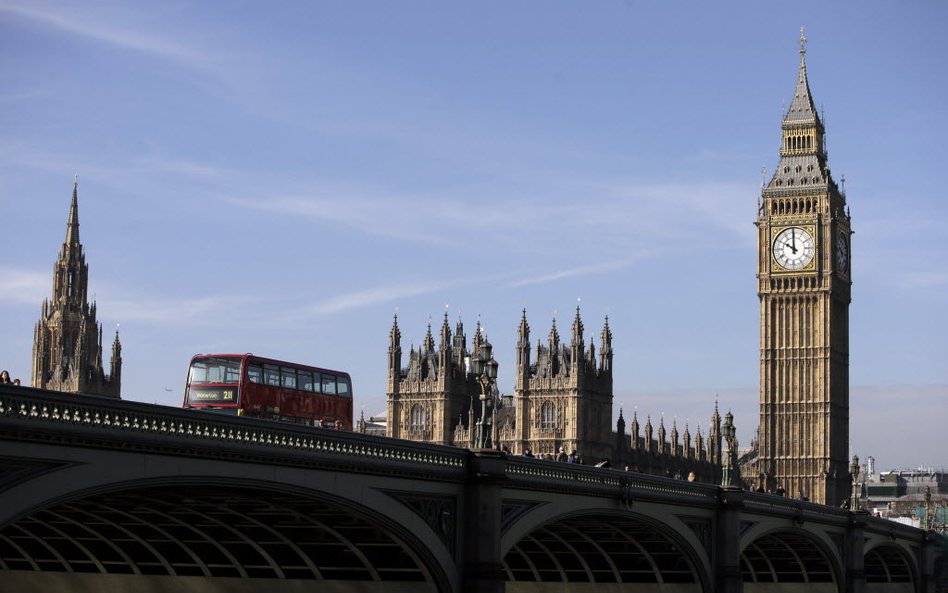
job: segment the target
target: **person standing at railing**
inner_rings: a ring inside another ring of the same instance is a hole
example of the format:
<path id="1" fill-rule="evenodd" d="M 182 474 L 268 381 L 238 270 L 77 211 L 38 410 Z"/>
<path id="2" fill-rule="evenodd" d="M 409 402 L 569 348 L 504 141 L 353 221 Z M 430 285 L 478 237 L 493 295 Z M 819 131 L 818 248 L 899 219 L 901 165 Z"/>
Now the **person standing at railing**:
<path id="1" fill-rule="evenodd" d="M 13 381 L 11 381 L 9 373 L 7 370 L 2 370 L 0 373 L 0 385 L 14 385 Z"/>

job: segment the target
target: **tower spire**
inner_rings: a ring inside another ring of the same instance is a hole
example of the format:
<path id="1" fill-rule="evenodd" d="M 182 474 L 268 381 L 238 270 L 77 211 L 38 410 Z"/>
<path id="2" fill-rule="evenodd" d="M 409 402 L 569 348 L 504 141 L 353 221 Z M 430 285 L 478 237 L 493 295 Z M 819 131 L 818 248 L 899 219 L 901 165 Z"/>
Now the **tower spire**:
<path id="1" fill-rule="evenodd" d="M 813 102 L 808 83 L 805 54 L 807 40 L 804 34 L 804 28 L 801 26 L 800 47 L 800 63 L 798 77 L 793 98 L 784 119 L 784 124 L 814 124 L 822 126 L 818 113 Z"/>
<path id="2" fill-rule="evenodd" d="M 120 397 L 121 346 L 117 334 L 113 346 L 112 375 L 106 375 L 103 365 L 102 346 L 102 325 L 96 321 L 96 304 L 88 302 L 88 270 L 79 236 L 78 201 L 78 176 L 74 180 L 65 238 L 54 266 L 52 298 L 43 303 L 40 321 L 35 332 L 33 373 L 32 386 L 60 391 Z"/>
<path id="3" fill-rule="evenodd" d="M 65 243 L 70 246 L 74 246 L 79 245 L 80 241 L 79 234 L 78 205 L 77 189 L 78 187 L 78 174 L 74 179 L 74 185 L 73 189 L 70 209 L 67 224 L 66 238 Z"/>
<path id="4" fill-rule="evenodd" d="M 579 304 L 576 305 L 576 312 L 572 327 L 572 346 L 578 346 L 581 351 L 583 344 L 583 335 L 584 329 L 581 317 Z"/>

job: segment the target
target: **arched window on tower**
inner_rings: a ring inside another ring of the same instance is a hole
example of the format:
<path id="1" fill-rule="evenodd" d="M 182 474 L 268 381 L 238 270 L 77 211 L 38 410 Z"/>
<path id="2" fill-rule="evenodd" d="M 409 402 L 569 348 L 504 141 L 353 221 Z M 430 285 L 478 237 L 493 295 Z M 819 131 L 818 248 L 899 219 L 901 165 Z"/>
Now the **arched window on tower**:
<path id="1" fill-rule="evenodd" d="M 420 404 L 413 404 L 410 410 L 409 417 L 409 430 L 414 433 L 426 432 L 428 426 L 428 412 L 426 408 Z"/>
<path id="2" fill-rule="evenodd" d="M 546 401 L 541 404 L 540 413 L 540 426 L 541 430 L 552 430 L 556 428 L 556 411 L 554 403 L 550 401 Z"/>

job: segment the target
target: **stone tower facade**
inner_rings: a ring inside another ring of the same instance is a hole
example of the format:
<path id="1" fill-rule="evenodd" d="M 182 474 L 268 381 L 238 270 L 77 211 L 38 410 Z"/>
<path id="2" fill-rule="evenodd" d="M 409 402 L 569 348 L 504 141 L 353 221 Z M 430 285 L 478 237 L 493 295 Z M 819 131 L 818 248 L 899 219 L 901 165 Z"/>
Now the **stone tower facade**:
<path id="1" fill-rule="evenodd" d="M 587 458 L 611 457 L 614 443 L 612 436 L 613 374 L 612 334 L 606 318 L 602 331 L 598 358 L 592 338 L 587 349 L 584 342 L 584 329 L 579 307 L 577 307 L 569 343 L 561 343 L 554 318 L 546 345 L 537 342 L 535 359 L 531 359 L 530 329 L 524 309 L 518 332 L 514 402 L 515 423 L 499 433 L 500 442 L 517 452 L 529 449 L 535 454 L 557 454 L 561 446 L 568 452 L 575 450 Z"/>
<path id="2" fill-rule="evenodd" d="M 424 340 L 418 350 L 411 346 L 407 366 L 402 367 L 401 334 L 396 316 L 391 329 L 388 356 L 388 379 L 387 394 L 388 424 L 387 435 L 395 438 L 451 445 L 470 446 L 471 429 L 480 417 L 479 399 L 481 391 L 480 385 L 469 371 L 469 357 L 463 325 L 459 320 L 452 336 L 446 312 L 440 330 L 440 339 L 436 345 L 430 325 Z M 483 338 L 479 322 L 474 337 L 473 350 L 477 351 Z"/>
<path id="3" fill-rule="evenodd" d="M 96 304 L 88 302 L 88 270 L 79 236 L 77 180 L 74 185 L 65 239 L 54 267 L 52 297 L 43 302 L 40 318 L 35 327 L 33 353 L 32 386 L 38 388 L 119 398 L 121 391 L 121 345 L 117 330 L 113 341 L 111 363 L 108 374 L 103 364 L 102 327 L 96 320 Z"/>
<path id="4" fill-rule="evenodd" d="M 835 506 L 848 497 L 851 484 L 847 466 L 849 425 L 849 359 L 848 310 L 851 299 L 850 218 L 844 195 L 833 179 L 827 162 L 824 126 L 811 98 L 805 62 L 805 37 L 801 34 L 799 73 L 792 102 L 783 119 L 779 165 L 762 192 L 758 216 L 758 293 L 760 301 L 760 422 L 756 476 L 772 489 L 781 484 L 791 495 L 801 492 L 814 501 Z"/>

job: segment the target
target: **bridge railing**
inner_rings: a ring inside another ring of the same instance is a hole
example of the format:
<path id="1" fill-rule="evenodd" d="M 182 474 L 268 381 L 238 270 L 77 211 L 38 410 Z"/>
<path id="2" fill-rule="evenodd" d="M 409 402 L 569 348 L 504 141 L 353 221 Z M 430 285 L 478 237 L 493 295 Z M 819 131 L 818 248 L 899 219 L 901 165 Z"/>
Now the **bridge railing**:
<path id="1" fill-rule="evenodd" d="M 518 457 L 510 457 L 506 462 L 506 475 L 517 486 L 547 490 L 580 491 L 584 494 L 600 493 L 605 496 L 622 496 L 636 498 L 654 497 L 659 498 L 679 497 L 687 499 L 692 503 L 714 505 L 718 501 L 719 488 L 713 485 L 611 469 L 559 462 Z"/>
<path id="2" fill-rule="evenodd" d="M 44 435 L 68 433 L 78 437 L 87 436 L 99 443 L 112 442 L 125 448 L 150 447 L 158 439 L 167 453 L 174 444 L 185 447 L 230 445 L 245 449 L 249 447 L 278 456 L 280 452 L 309 453 L 399 464 L 416 464 L 431 470 L 444 470 L 461 475 L 466 471 L 468 454 L 466 450 L 349 432 L 270 421 L 249 419 L 124 400 L 19 387 L 0 386 L 0 426 L 6 434 L 19 433 L 22 438 L 37 439 Z"/>

